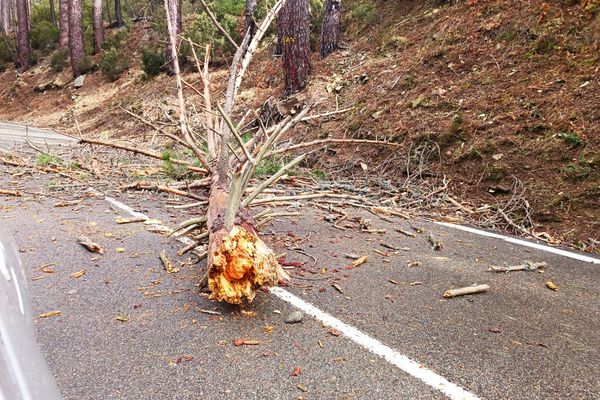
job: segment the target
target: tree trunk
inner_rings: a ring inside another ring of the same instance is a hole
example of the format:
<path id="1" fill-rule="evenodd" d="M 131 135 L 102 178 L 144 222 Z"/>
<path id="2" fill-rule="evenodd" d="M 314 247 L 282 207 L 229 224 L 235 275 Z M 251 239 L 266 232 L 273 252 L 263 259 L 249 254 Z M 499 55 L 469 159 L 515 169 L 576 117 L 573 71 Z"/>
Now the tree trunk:
<path id="1" fill-rule="evenodd" d="M 10 4 L 9 0 L 0 0 L 0 24 L 1 24 L 3 29 L 2 29 L 5 34 L 8 34 L 11 28 L 10 25 Z"/>
<path id="2" fill-rule="evenodd" d="M 254 19 L 254 15 L 258 4 L 258 0 L 246 0 L 245 15 L 245 27 L 244 34 L 250 30 L 250 37 L 253 36 L 256 28 L 256 24 Z"/>
<path id="3" fill-rule="evenodd" d="M 176 50 L 178 51 L 181 43 L 180 34 L 182 28 L 181 9 L 181 0 L 166 0 L 164 5 L 169 7 L 168 11 L 168 15 L 173 32 L 175 42 Z M 175 74 L 174 58 L 170 47 L 169 36 L 169 32 L 167 32 L 167 47 L 165 52 L 168 71 L 168 74 L 171 75 Z"/>
<path id="4" fill-rule="evenodd" d="M 28 0 L 17 0 L 17 26 L 16 45 L 19 64 L 21 71 L 25 71 L 30 68 L 30 59 L 28 19 L 29 19 L 28 4 Z"/>
<path id="5" fill-rule="evenodd" d="M 103 11 L 102 6 L 102 0 L 93 0 L 93 21 L 94 43 L 94 54 L 98 54 L 101 50 L 104 39 Z"/>
<path id="6" fill-rule="evenodd" d="M 121 0 L 115 0 L 115 9 L 116 27 L 119 28 L 124 26 L 124 24 L 121 6 Z"/>
<path id="7" fill-rule="evenodd" d="M 311 67 L 310 62 L 309 19 L 309 4 L 308 0 L 288 0 L 281 9 L 278 16 L 278 33 L 281 41 L 282 51 L 282 57 L 285 85 L 284 94 L 289 95 L 298 92 L 306 86 Z"/>
<path id="8" fill-rule="evenodd" d="M 110 28 L 112 25 L 112 16 L 110 12 L 110 0 L 106 0 L 108 1 L 105 1 L 106 7 L 106 18 Z"/>
<path id="9" fill-rule="evenodd" d="M 49 0 L 50 16 L 51 22 L 53 26 L 58 27 L 57 18 L 56 20 L 55 4 L 54 0 Z"/>
<path id="10" fill-rule="evenodd" d="M 320 53 L 322 59 L 326 57 L 338 48 L 338 42 L 340 34 L 341 14 L 341 0 L 327 0 L 323 20 L 321 34 L 321 44 Z"/>
<path id="11" fill-rule="evenodd" d="M 59 15 L 60 19 L 59 28 L 59 44 L 60 48 L 66 48 L 69 44 L 69 0 L 59 0 Z"/>
<path id="12" fill-rule="evenodd" d="M 82 20 L 82 0 L 69 0 L 69 43 L 71 66 L 74 79 L 80 75 L 81 76 L 80 63 L 85 57 L 85 51 L 83 31 Z"/>

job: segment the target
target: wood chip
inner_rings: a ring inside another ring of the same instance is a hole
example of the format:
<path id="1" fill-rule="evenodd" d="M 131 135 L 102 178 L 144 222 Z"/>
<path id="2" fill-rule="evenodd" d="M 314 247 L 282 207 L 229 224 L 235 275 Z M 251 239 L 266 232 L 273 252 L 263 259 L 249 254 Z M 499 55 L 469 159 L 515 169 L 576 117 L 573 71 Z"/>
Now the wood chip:
<path id="1" fill-rule="evenodd" d="M 162 262 L 167 273 L 175 273 L 180 271 L 180 269 L 179 268 L 175 268 L 171 262 L 167 257 L 165 251 L 166 250 L 162 250 L 159 256 Z"/>
<path id="2" fill-rule="evenodd" d="M 234 339 L 236 340 L 233 340 L 233 344 L 237 347 L 244 345 L 259 345 L 260 343 L 260 341 L 256 340 L 238 339 Z"/>
<path id="3" fill-rule="evenodd" d="M 502 272 L 525 271 L 535 271 L 539 269 L 547 266 L 547 262 L 538 262 L 524 261 L 523 264 L 514 266 L 491 266 L 490 269 L 495 272 Z"/>
<path id="4" fill-rule="evenodd" d="M 46 318 L 50 317 L 59 316 L 63 313 L 62 312 L 58 310 L 55 310 L 51 311 L 38 315 L 37 318 Z"/>
<path id="5" fill-rule="evenodd" d="M 81 236 L 77 238 L 77 242 L 83 246 L 88 250 L 91 252 L 95 252 L 100 254 L 104 254 L 104 249 L 99 245 L 91 240 L 91 239 L 84 235 Z"/>
<path id="6" fill-rule="evenodd" d="M 546 286 L 550 289 L 554 291 L 557 291 L 558 289 L 558 287 L 551 281 L 547 281 L 546 284 Z"/>
<path id="7" fill-rule="evenodd" d="M 368 260 L 368 256 L 365 255 L 353 261 L 352 264 L 353 267 L 356 267 L 364 263 Z"/>
<path id="8" fill-rule="evenodd" d="M 336 283 L 332 283 L 331 286 L 333 287 L 339 292 L 343 294 L 344 292 L 342 288 Z"/>
<path id="9" fill-rule="evenodd" d="M 77 279 L 81 277 L 86 273 L 86 269 L 82 269 L 82 270 L 77 271 L 71 274 L 71 277 Z"/>

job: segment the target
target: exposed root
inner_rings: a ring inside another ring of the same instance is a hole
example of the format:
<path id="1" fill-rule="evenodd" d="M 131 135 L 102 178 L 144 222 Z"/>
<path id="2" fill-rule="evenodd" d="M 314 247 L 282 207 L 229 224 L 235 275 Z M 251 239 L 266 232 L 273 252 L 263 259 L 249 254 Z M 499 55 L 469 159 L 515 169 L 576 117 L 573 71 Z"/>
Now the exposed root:
<path id="1" fill-rule="evenodd" d="M 278 263 L 274 253 L 263 241 L 254 234 L 243 228 L 236 225 L 222 241 L 212 256 L 213 263 L 209 274 L 208 283 L 211 293 L 210 298 L 214 300 L 223 301 L 234 304 L 239 304 L 246 300 L 250 302 L 254 299 L 256 289 L 266 285 L 271 286 L 275 285 L 281 280 L 289 280 L 289 276 Z"/>

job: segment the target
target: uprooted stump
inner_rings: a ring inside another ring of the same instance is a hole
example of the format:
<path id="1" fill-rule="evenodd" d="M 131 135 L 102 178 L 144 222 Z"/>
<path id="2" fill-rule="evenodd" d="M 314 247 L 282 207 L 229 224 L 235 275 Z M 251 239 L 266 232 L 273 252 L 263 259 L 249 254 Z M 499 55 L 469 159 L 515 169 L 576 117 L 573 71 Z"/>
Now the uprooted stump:
<path id="1" fill-rule="evenodd" d="M 216 249 L 212 253 L 212 262 L 208 277 L 208 285 L 211 293 L 210 298 L 214 300 L 235 304 L 239 304 L 246 300 L 250 302 L 254 299 L 256 290 L 263 286 L 273 286 L 282 280 L 289 280 L 289 276 L 278 263 L 274 253 L 256 234 L 236 224 L 232 229 L 229 234 L 225 235 Z"/>

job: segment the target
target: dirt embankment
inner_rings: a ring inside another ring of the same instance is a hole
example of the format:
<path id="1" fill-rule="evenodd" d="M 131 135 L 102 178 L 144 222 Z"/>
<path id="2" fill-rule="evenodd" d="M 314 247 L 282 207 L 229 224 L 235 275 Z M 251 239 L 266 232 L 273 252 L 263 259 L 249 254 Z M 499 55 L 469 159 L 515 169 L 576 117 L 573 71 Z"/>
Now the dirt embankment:
<path id="1" fill-rule="evenodd" d="M 353 176 L 383 172 L 391 184 L 400 185 L 406 180 L 406 163 L 415 162 L 415 149 L 433 148 L 429 173 L 447 176 L 453 195 L 478 207 L 488 203 L 492 208 L 517 202 L 509 217 L 519 222 L 532 218 L 538 232 L 544 231 L 592 251 L 600 235 L 600 17 L 565 1 L 528 2 L 471 0 L 454 5 L 415 1 L 389 2 L 348 1 L 345 6 L 344 49 L 321 61 L 315 52 L 312 78 L 308 89 L 292 100 L 299 103 L 321 100 L 318 112 L 353 106 L 349 112 L 299 128 L 292 136 L 296 138 L 348 137 L 391 140 L 404 144 L 400 151 L 383 147 L 344 151 L 331 147 L 313 157 L 314 166 L 331 175 Z M 121 107 L 145 115 L 147 119 L 168 121 L 176 108 L 171 78 L 163 75 L 145 82 L 139 67 L 140 48 L 148 27 L 138 23 L 127 41 L 130 69 L 116 82 L 110 83 L 97 71 L 88 76 L 83 87 L 75 90 L 70 83 L 59 89 L 35 91 L 36 87 L 57 79 L 44 62 L 15 80 L 15 72 L 10 70 L 0 75 L 0 118 L 54 127 L 73 132 L 75 118 L 86 133 L 101 136 L 151 137 L 151 130 L 128 115 Z M 267 98 L 280 99 L 282 82 L 279 62 L 268 48 L 263 50 L 252 67 L 241 96 L 244 106 L 261 106 Z M 191 69 L 185 80 L 199 82 Z M 217 85 L 225 70 L 214 72 Z M 68 72 L 63 72 L 59 80 L 69 81 Z M 190 90 L 189 100 L 199 101 Z"/>

